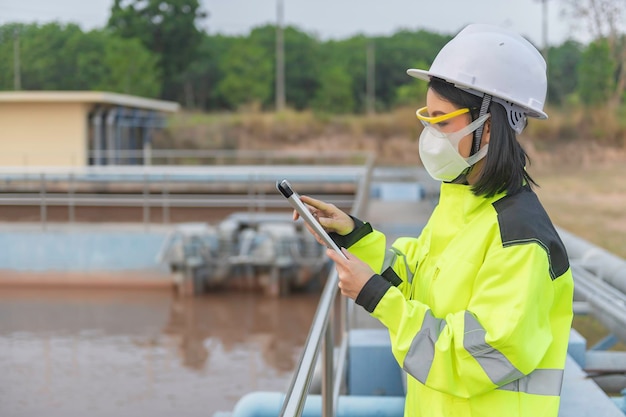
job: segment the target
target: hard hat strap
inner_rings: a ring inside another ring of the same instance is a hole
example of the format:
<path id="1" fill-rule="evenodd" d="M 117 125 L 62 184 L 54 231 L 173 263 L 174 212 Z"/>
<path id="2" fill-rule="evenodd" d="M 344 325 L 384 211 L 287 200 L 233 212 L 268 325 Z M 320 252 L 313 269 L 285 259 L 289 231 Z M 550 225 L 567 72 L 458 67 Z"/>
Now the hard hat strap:
<path id="1" fill-rule="evenodd" d="M 474 139 L 472 149 L 470 156 L 476 154 L 479 150 L 484 126 L 484 122 L 475 130 L 474 135 Z M 489 107 L 491 103 L 492 96 L 484 93 L 483 97 L 478 118 L 484 116 L 488 111 Z"/>

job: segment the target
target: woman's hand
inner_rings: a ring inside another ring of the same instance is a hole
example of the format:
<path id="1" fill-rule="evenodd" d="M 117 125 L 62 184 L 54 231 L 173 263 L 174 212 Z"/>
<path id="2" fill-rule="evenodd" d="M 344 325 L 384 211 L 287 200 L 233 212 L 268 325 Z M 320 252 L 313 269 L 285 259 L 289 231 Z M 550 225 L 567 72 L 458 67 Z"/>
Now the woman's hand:
<path id="1" fill-rule="evenodd" d="M 339 279 L 338 287 L 343 295 L 355 300 L 366 283 L 375 273 L 370 266 L 355 256 L 348 252 L 345 248 L 341 248 L 342 252 L 346 257 L 346 259 L 332 249 L 327 249 L 327 254 L 335 263 Z"/>
<path id="2" fill-rule="evenodd" d="M 301 196 L 301 200 L 305 203 L 313 215 L 327 232 L 334 232 L 342 235 L 346 235 L 353 231 L 354 227 L 355 227 L 354 222 L 350 216 L 332 204 L 328 203 L 306 196 Z M 311 233 L 316 237 L 317 241 L 323 245 L 326 245 L 323 241 L 308 224 L 304 223 L 310 233 Z M 293 215 L 293 219 L 296 220 L 300 217 L 297 211 L 294 210 Z"/>

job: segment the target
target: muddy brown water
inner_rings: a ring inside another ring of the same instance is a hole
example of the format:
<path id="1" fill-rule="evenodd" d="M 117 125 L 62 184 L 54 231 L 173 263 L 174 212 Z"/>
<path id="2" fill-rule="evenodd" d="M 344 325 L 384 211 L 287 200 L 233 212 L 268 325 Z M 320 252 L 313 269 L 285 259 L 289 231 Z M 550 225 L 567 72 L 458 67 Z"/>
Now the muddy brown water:
<path id="1" fill-rule="evenodd" d="M 62 417 L 85 416 L 212 416 L 215 411 L 230 411 L 241 396 L 257 390 L 285 391 L 301 354 L 319 298 L 319 292 L 297 293 L 280 299 L 253 292 L 220 291 L 197 297 L 183 298 L 167 290 L 48 289 L 0 288 L 0 415 Z"/>

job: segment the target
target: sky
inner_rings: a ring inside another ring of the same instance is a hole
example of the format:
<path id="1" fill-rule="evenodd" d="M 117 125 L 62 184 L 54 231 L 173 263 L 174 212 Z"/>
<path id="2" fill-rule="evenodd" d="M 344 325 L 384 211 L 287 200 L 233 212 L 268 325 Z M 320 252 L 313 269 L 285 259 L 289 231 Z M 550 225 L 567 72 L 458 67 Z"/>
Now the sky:
<path id="1" fill-rule="evenodd" d="M 254 27 L 269 23 L 275 23 L 277 4 L 282 1 L 284 10 L 284 23 L 298 28 L 323 40 L 334 39 L 344 39 L 356 34 L 375 35 L 389 35 L 400 29 L 418 30 L 423 29 L 444 34 L 454 34 L 468 23 L 489 23 L 511 28 L 525 36 L 539 47 L 543 47 L 542 12 L 542 0 L 536 0 L 367 0 L 200 0 L 204 10 L 210 15 L 200 26 L 210 34 L 245 35 Z M 88 30 L 105 27 L 113 0 L 0 0 L 0 24 L 11 22 L 34 23 L 58 22 L 79 24 L 83 30 Z M 548 20 L 547 40 L 549 45 L 559 45 L 569 37 L 587 43 L 589 38 L 584 27 L 574 27 L 572 21 L 561 15 L 561 0 L 547 0 Z"/>

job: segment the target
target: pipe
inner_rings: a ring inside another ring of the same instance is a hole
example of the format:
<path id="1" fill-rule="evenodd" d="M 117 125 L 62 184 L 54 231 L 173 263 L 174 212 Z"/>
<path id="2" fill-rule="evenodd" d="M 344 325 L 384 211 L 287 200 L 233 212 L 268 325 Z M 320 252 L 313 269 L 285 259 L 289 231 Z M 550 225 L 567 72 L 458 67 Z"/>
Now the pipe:
<path id="1" fill-rule="evenodd" d="M 590 243 L 583 239 L 561 229 L 558 232 L 567 249 L 570 261 L 575 261 L 584 268 L 623 293 L 626 293 L 626 261 L 618 256 Z"/>
<path id="2" fill-rule="evenodd" d="M 113 107 L 109 109 L 106 118 L 106 136 L 105 140 L 107 149 L 106 165 L 115 165 L 117 157 L 116 140 L 116 129 L 114 129 L 115 120 L 118 113 L 118 107 Z"/>
<path id="3" fill-rule="evenodd" d="M 404 415 L 404 406 L 405 398 L 401 396 L 340 396 L 338 400 L 336 417 L 400 417 Z M 254 392 L 244 396 L 238 401 L 233 410 L 232 417 L 273 417 L 278 416 L 286 394 L 278 392 Z M 321 395 L 309 395 L 306 402 L 301 417 L 321 417 L 322 403 Z"/>
<path id="4" fill-rule="evenodd" d="M 573 265 L 573 274 L 575 282 L 574 289 L 575 295 L 583 298 L 591 307 L 592 315 L 606 327 L 609 331 L 617 336 L 622 342 L 626 342 L 626 296 L 618 292 L 607 283 L 598 278 L 593 276 L 590 272 L 578 265 Z"/>
<path id="5" fill-rule="evenodd" d="M 91 155 L 93 156 L 93 165 L 98 166 L 102 165 L 102 151 L 103 147 L 102 140 L 102 130 L 104 115 L 104 108 L 98 107 L 94 112 L 92 117 L 93 135 L 93 147 Z"/>

